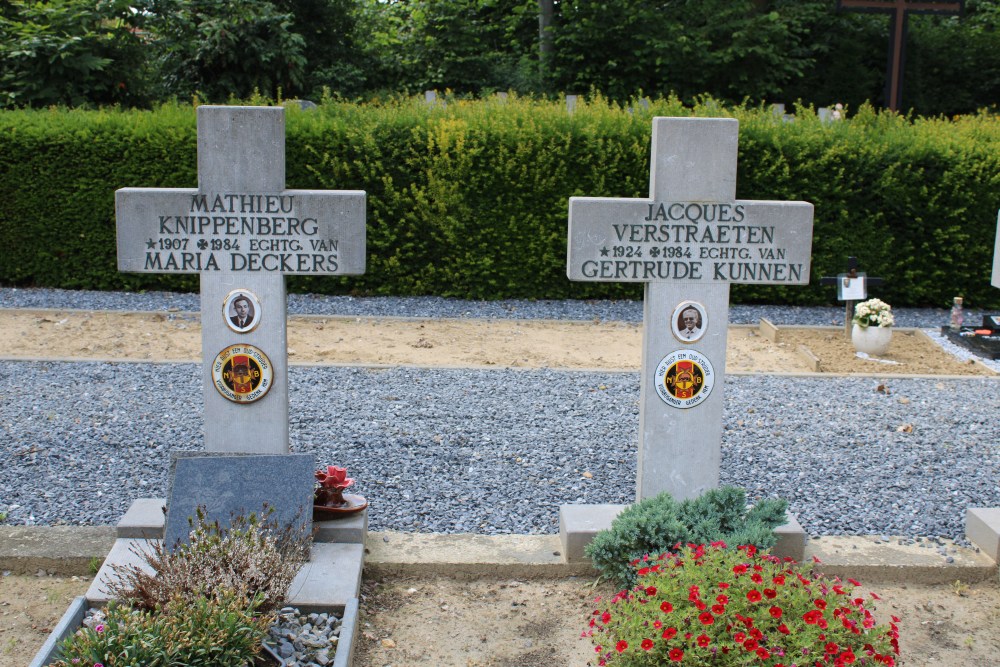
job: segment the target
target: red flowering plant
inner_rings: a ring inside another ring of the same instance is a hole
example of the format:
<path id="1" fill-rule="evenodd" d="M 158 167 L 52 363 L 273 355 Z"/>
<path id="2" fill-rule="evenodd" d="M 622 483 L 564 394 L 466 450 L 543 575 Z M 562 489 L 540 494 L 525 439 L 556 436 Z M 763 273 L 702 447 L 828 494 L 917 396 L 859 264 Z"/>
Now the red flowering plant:
<path id="1" fill-rule="evenodd" d="M 864 598 L 854 591 L 861 584 L 854 580 L 828 579 L 805 566 L 757 551 L 752 545 L 728 550 L 721 541 L 709 545 L 677 545 L 674 552 L 633 562 L 639 578 L 636 587 L 618 592 L 611 600 L 594 611 L 583 634 L 594 642 L 598 665 L 620 667 L 683 665 L 798 667 L 894 666 L 899 663 L 897 617 L 887 627 L 878 625 Z"/>
<path id="2" fill-rule="evenodd" d="M 347 504 L 343 496 L 343 492 L 354 483 L 354 479 L 347 477 L 347 468 L 334 466 L 327 466 L 326 470 L 320 469 L 315 471 L 315 477 L 317 481 L 317 486 L 315 490 L 315 504 L 320 506 L 337 507 Z"/>

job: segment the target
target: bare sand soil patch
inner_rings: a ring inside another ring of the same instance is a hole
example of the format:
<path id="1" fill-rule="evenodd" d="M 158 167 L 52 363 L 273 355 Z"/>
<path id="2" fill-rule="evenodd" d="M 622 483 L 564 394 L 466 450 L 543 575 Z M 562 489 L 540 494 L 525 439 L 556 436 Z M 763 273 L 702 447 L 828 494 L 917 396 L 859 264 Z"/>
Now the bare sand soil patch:
<path id="1" fill-rule="evenodd" d="M 414 667 L 434 664 L 461 667 L 574 667 L 587 665 L 594 655 L 591 641 L 579 638 L 592 609 L 593 596 L 614 594 L 606 584 L 594 588 L 592 580 L 577 578 L 520 581 L 510 580 L 458 581 L 446 578 L 421 579 L 411 578 L 366 583 L 356 667 Z M 1000 659 L 1000 644 L 995 625 L 1000 608 L 1000 590 L 995 581 L 972 586 L 956 585 L 934 586 L 918 585 L 873 587 L 883 599 L 875 604 L 877 620 L 888 623 L 890 613 L 900 617 L 902 664 L 917 667 L 995 667 Z"/>
<path id="2" fill-rule="evenodd" d="M 586 665 L 593 655 L 591 642 L 580 638 L 596 596 L 614 594 L 606 583 L 595 587 L 592 579 L 575 577 L 524 580 L 500 579 L 458 580 L 446 577 L 410 577 L 364 581 L 360 623 L 354 667 L 423 667 L 427 665 L 466 667 L 573 667 Z M 1000 653 L 1000 642 L 995 623 L 1000 611 L 1000 588 L 995 581 L 967 586 L 960 584 L 937 586 L 915 585 L 874 586 L 884 600 L 875 606 L 878 621 L 888 620 L 889 613 L 901 617 L 902 664 L 917 667 L 995 667 Z M 90 582 L 87 578 L 12 576 L 0 577 L 0 667 L 23 667 L 31 660 L 74 596 L 83 594 Z"/>
<path id="3" fill-rule="evenodd" d="M 60 619 L 74 597 L 84 595 L 90 583 L 90 578 L 85 577 L 31 576 L 9 575 L 0 577 L 0 667 L 23 667 L 28 664 L 47 639 L 49 633 Z"/>
<path id="4" fill-rule="evenodd" d="M 294 317 L 289 320 L 288 349 L 290 363 L 370 364 L 460 367 L 505 367 L 583 369 L 638 369 L 641 361 L 642 326 L 634 323 L 499 320 Z M 65 358 L 161 361 L 194 361 L 201 358 L 200 316 L 189 314 L 0 310 L 0 354 L 6 358 Z M 760 335 L 756 327 L 732 326 L 728 334 L 727 372 L 796 373 L 815 371 L 799 348 L 806 348 L 820 360 L 820 373 L 996 375 L 984 366 L 959 360 L 929 339 L 913 331 L 895 330 L 891 350 L 882 361 L 859 359 L 840 329 L 782 328 L 776 343 Z"/>

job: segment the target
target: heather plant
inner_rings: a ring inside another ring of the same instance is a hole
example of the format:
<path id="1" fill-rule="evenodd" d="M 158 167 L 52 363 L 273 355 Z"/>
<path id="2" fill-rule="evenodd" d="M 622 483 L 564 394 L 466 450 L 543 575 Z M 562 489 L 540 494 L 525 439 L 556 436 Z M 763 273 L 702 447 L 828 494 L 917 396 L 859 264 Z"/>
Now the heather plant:
<path id="1" fill-rule="evenodd" d="M 752 545 L 732 550 L 720 542 L 710 545 L 689 545 L 679 551 L 642 559 L 634 565 L 639 582 L 632 588 L 618 592 L 611 600 L 594 610 L 583 636 L 592 638 L 600 667 L 638 667 L 675 664 L 726 666 L 757 665 L 764 667 L 827 667 L 895 665 L 898 658 L 898 617 L 886 626 L 878 625 L 864 598 L 856 592 L 860 582 L 826 578 L 807 567 L 757 551 Z"/>
<path id="2" fill-rule="evenodd" d="M 259 613 L 261 595 L 248 599 L 243 593 L 224 587 L 217 587 L 211 596 L 191 599 L 179 595 L 154 610 L 139 609 L 110 601 L 104 619 L 92 627 L 85 627 L 63 642 L 60 648 L 60 659 L 53 663 L 53 667 L 74 667 L 96 665 L 107 667 L 173 667 L 180 664 L 189 667 L 242 667 L 252 663 L 270 626 L 271 618 Z"/>
<path id="3" fill-rule="evenodd" d="M 676 544 L 723 542 L 731 544 L 747 544 L 762 549 L 771 548 L 777 541 L 773 530 L 786 522 L 787 501 L 776 499 L 763 499 L 748 509 L 745 490 L 735 487 L 727 486 L 709 490 L 697 498 L 678 502 L 668 493 L 663 493 L 630 506 L 618 515 L 609 529 L 598 533 L 584 551 L 602 575 L 625 587 L 633 586 L 637 575 L 629 563 L 648 554 L 656 554 L 672 549 Z"/>
<path id="4" fill-rule="evenodd" d="M 153 610 L 178 597 L 192 601 L 212 594 L 219 589 L 232 590 L 250 599 L 258 599 L 257 611 L 265 615 L 282 605 L 289 586 L 307 557 L 308 535 L 297 534 L 291 527 L 281 528 L 268 519 L 269 513 L 260 518 L 255 514 L 235 517 L 228 528 L 221 528 L 218 522 L 207 523 L 204 513 L 199 509 L 187 544 L 180 544 L 172 551 L 161 543 L 136 552 L 150 572 L 140 565 L 116 566 L 117 580 L 109 585 L 109 591 L 113 597 L 138 609 Z"/>

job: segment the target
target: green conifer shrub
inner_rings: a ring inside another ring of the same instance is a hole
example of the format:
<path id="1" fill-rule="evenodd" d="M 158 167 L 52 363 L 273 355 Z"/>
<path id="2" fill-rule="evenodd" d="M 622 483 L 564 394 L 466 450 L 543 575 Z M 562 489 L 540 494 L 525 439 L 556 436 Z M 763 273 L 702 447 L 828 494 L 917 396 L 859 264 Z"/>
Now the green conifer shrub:
<path id="1" fill-rule="evenodd" d="M 732 548 L 743 545 L 753 545 L 760 549 L 768 549 L 776 543 L 774 529 L 786 522 L 787 501 L 780 499 L 763 499 L 751 507 L 747 506 L 745 490 L 737 487 L 727 486 L 709 490 L 697 498 L 678 502 L 668 493 L 664 492 L 631 505 L 617 516 L 609 529 L 599 532 L 585 549 L 585 553 L 602 575 L 619 583 L 622 587 L 629 588 L 635 585 L 635 570 L 629 564 L 648 554 L 653 555 L 676 550 L 676 545 L 701 544 L 723 541 Z"/>

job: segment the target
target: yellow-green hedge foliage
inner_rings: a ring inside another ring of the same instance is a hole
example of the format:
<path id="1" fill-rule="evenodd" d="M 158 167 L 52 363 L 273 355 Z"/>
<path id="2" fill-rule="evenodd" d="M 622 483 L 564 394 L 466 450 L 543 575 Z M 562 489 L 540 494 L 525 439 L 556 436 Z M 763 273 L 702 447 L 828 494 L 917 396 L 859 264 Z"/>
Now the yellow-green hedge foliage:
<path id="1" fill-rule="evenodd" d="M 959 293 L 972 305 L 1000 306 L 1000 292 L 989 285 L 1000 178 L 1000 124 L 988 114 L 952 120 L 907 119 L 862 108 L 846 122 L 822 123 L 809 109 L 800 109 L 789 123 L 760 108 L 725 109 L 711 102 L 689 109 L 670 99 L 623 108 L 595 99 L 568 113 L 564 104 L 511 98 L 476 101 L 451 100 L 431 106 L 418 99 L 366 105 L 327 101 L 312 111 L 288 110 L 286 184 L 291 188 L 361 189 L 368 192 L 368 271 L 363 277 L 290 278 L 292 289 L 334 293 L 407 294 L 471 298 L 633 298 L 642 295 L 638 285 L 569 282 L 565 275 L 567 206 L 569 196 L 645 197 L 648 190 L 651 117 L 668 115 L 733 116 L 741 120 L 737 197 L 749 199 L 802 199 L 815 203 L 812 284 L 807 287 L 735 286 L 734 300 L 824 304 L 834 301 L 834 289 L 818 285 L 818 278 L 844 271 L 847 255 L 857 255 L 862 269 L 887 281 L 877 294 L 895 305 L 945 305 Z M 0 111 L 0 284 L 103 289 L 197 289 L 197 277 L 117 273 L 115 256 L 114 191 L 121 187 L 197 187 L 195 110 L 188 105 L 168 105 L 152 111 Z"/>

